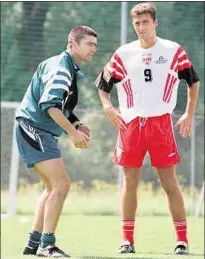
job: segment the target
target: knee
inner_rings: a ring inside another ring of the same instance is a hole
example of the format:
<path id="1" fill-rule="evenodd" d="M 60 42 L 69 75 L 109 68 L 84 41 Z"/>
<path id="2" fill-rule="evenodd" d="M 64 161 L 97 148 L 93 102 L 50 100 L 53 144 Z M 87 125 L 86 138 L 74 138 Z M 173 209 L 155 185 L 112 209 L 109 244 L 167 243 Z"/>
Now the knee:
<path id="1" fill-rule="evenodd" d="M 70 189 L 70 184 L 69 180 L 65 180 L 67 181 L 63 181 L 60 185 L 59 187 L 60 187 L 61 196 L 65 199 L 67 196 Z"/>
<path id="2" fill-rule="evenodd" d="M 67 181 L 66 182 L 65 181 L 61 187 L 62 189 L 62 194 L 64 198 L 66 198 L 69 192 L 70 188 L 70 183 L 71 182 Z"/>
<path id="3" fill-rule="evenodd" d="M 59 182 L 57 186 L 55 186 L 52 190 L 52 196 L 53 196 L 57 199 L 61 200 L 65 200 L 65 199 L 67 196 L 70 189 L 70 182 L 68 181 L 62 181 L 64 182 Z"/>
<path id="4" fill-rule="evenodd" d="M 124 180 L 123 184 L 124 188 L 130 191 L 135 190 L 136 190 L 136 189 L 138 185 L 138 181 L 135 176 L 127 175 L 124 176 Z"/>
<path id="5" fill-rule="evenodd" d="M 50 194 L 52 189 L 50 188 L 48 189 L 47 187 L 44 191 L 44 195 L 47 199 L 48 198 Z"/>

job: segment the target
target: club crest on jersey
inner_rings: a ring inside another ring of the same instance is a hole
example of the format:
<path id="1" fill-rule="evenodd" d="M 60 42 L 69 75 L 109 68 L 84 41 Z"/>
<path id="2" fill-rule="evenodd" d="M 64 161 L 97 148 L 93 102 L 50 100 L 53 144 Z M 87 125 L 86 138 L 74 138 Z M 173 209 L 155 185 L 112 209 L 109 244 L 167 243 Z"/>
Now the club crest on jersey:
<path id="1" fill-rule="evenodd" d="M 152 54 L 150 53 L 146 53 L 142 55 L 142 62 L 147 65 L 149 65 L 152 61 Z"/>
<path id="2" fill-rule="evenodd" d="M 162 56 L 161 56 L 158 58 L 159 59 L 153 62 L 157 64 L 162 64 L 167 62 L 169 60 L 166 59 Z"/>

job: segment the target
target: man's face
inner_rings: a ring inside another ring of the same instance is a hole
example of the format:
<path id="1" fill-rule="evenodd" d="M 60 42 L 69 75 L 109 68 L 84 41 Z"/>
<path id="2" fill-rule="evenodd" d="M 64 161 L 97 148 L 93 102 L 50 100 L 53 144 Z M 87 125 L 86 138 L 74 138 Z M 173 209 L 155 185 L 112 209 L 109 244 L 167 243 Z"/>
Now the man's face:
<path id="1" fill-rule="evenodd" d="M 147 40 L 151 38 L 155 35 L 155 30 L 158 24 L 157 20 L 153 21 L 153 20 L 150 14 L 144 14 L 140 15 L 137 15 L 133 17 L 133 19 L 132 23 L 135 31 L 138 36 L 138 38 L 143 40 Z"/>
<path id="2" fill-rule="evenodd" d="M 79 60 L 82 62 L 86 62 L 91 61 L 92 58 L 96 50 L 97 42 L 97 38 L 93 36 L 84 35 L 86 36 L 82 39 L 81 40 L 79 44 L 76 42 L 74 42 L 73 47 L 73 49 L 75 53 L 76 57 L 78 57 L 78 61 Z"/>

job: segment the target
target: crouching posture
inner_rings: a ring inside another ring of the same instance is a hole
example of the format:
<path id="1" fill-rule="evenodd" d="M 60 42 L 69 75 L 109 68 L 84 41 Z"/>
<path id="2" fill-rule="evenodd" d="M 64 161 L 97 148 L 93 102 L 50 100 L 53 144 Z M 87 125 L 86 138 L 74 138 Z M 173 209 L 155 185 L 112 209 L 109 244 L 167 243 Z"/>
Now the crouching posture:
<path id="1" fill-rule="evenodd" d="M 97 39 L 97 35 L 94 30 L 86 26 L 78 26 L 71 31 L 68 37 L 68 44 L 67 49 L 58 56 L 54 56 L 40 63 L 33 77 L 16 114 L 17 125 L 16 128 L 16 138 L 21 158 L 28 167 L 33 167 L 35 171 L 40 177 L 45 186 L 45 189 L 40 198 L 37 207 L 31 231 L 29 234 L 29 239 L 23 252 L 26 255 L 34 255 L 46 257 L 70 257 L 55 245 L 56 241 L 55 233 L 64 202 L 69 190 L 70 183 L 64 162 L 61 156 L 61 152 L 57 144 L 57 138 L 64 132 L 68 134 L 76 148 L 87 149 L 90 139 L 90 129 L 81 123 L 73 111 L 78 101 L 78 81 L 84 77 L 78 65 L 83 62 L 89 62 L 96 51 Z"/>

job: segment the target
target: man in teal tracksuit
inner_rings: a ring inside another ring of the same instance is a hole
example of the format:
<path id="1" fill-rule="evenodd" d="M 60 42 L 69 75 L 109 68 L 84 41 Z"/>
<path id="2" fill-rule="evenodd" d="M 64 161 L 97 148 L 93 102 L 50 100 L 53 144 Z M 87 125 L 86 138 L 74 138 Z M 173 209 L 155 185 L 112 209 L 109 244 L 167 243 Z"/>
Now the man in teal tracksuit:
<path id="1" fill-rule="evenodd" d="M 46 257 L 70 257 L 55 245 L 56 240 L 55 235 L 56 227 L 63 207 L 64 201 L 68 193 L 70 184 L 69 179 L 56 138 L 65 132 L 70 136 L 73 143 L 76 148 L 84 149 L 88 147 L 90 138 L 90 129 L 81 123 L 73 111 L 78 101 L 78 81 L 83 78 L 83 74 L 77 64 L 90 61 L 96 50 L 97 40 L 97 34 L 93 29 L 86 26 L 78 26 L 71 31 L 68 37 L 68 45 L 66 50 L 59 55 L 50 58 L 40 63 L 33 77 L 16 114 L 17 125 L 16 128 L 16 138 L 21 158 L 27 167 L 33 167 L 45 185 L 45 189 L 40 198 L 36 211 L 31 232 L 29 234 L 29 240 L 22 254 L 29 254 Z"/>

